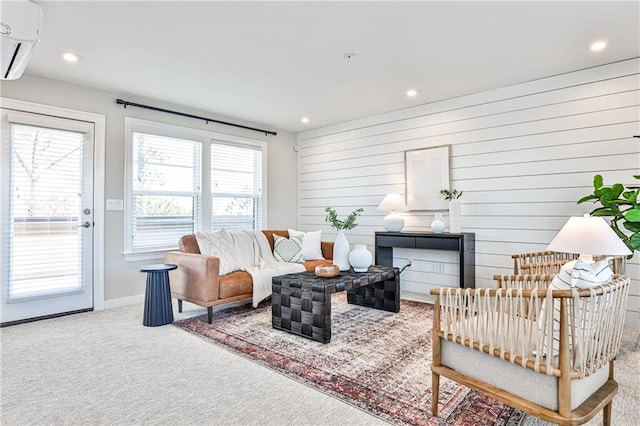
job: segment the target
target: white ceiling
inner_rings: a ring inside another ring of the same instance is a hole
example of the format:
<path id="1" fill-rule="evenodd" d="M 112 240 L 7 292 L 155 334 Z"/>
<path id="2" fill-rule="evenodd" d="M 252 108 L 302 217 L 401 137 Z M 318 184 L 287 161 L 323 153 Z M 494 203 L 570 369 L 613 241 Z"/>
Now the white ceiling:
<path id="1" fill-rule="evenodd" d="M 209 111 L 214 119 L 217 114 L 249 120 L 272 127 L 296 132 L 376 114 L 640 56 L 640 1 L 499 2 L 179 2 L 69 2 L 35 1 L 43 6 L 45 27 L 42 39 L 27 68 L 28 73 L 125 94 L 138 95 Z M 82 56 L 74 66 L 60 60 L 59 51 L 73 50 Z M 587 46 L 597 38 L 609 41 L 608 49 L 594 54 Z M 410 99 L 404 94 L 409 87 L 419 90 L 418 96 Z M 309 125 L 300 123 L 302 115 L 311 118 Z M 343 59 L 344 53 L 356 53 L 352 60 Z"/>

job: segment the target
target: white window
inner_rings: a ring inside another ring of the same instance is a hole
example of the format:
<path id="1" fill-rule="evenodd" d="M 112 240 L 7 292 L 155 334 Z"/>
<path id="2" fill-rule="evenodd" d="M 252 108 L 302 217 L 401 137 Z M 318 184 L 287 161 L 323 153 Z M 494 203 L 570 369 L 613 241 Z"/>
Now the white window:
<path id="1" fill-rule="evenodd" d="M 132 231 L 131 235 L 132 251 L 145 251 L 174 246 L 182 235 L 193 233 L 199 226 L 195 223 L 200 219 L 201 144 L 196 141 L 161 136 L 147 133 L 133 132 L 132 140 L 131 223 Z"/>
<path id="2" fill-rule="evenodd" d="M 262 151 L 256 147 L 231 145 L 215 142 L 211 146 L 211 192 L 212 204 L 211 229 L 262 229 L 262 178 Z"/>
<path id="3" fill-rule="evenodd" d="M 265 219 L 263 194 L 266 144 L 262 141 L 250 140 L 191 129 L 134 119 L 125 118 L 127 164 L 127 174 L 125 255 L 128 260 L 140 260 L 160 257 L 158 252 L 176 249 L 179 237 L 203 230 L 234 229 L 261 229 Z"/>

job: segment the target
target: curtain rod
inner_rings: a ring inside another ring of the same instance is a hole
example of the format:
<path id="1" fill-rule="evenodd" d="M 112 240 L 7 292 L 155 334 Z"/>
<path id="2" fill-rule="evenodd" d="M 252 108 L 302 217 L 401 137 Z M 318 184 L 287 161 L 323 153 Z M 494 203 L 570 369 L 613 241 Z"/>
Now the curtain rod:
<path id="1" fill-rule="evenodd" d="M 277 135 L 277 132 L 242 125 L 218 120 L 204 117 L 171 110 L 127 101 L 120 99 L 116 99 L 116 104 L 121 104 L 125 107 L 130 106 L 137 107 L 151 110 L 156 111 L 168 113 L 185 117 L 203 120 L 208 124 L 210 122 L 236 127 L 246 129 L 263 133 L 266 135 Z"/>

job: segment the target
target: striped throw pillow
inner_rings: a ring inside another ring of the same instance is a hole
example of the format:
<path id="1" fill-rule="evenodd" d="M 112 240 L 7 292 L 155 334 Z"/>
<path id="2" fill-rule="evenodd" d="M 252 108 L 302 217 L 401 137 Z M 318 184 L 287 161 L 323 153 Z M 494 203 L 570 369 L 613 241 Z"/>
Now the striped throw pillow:
<path id="1" fill-rule="evenodd" d="M 547 291 L 558 290 L 567 290 L 573 288 L 583 289 L 592 288 L 610 281 L 613 277 L 613 273 L 609 265 L 610 257 L 591 264 L 580 259 L 568 262 L 554 278 Z M 557 356 L 559 352 L 560 332 L 560 302 L 556 299 L 553 304 L 553 346 L 552 350 L 553 356 Z M 587 322 L 580 324 L 571 323 L 575 316 L 569 315 L 569 338 L 575 332 L 578 338 L 588 338 L 592 336 L 595 331 Z M 543 303 L 539 318 L 544 318 L 546 310 L 546 299 Z M 579 303 L 578 309 L 582 309 Z M 570 342 L 570 350 L 572 350 L 572 346 Z M 549 352 L 545 349 L 545 355 Z"/>

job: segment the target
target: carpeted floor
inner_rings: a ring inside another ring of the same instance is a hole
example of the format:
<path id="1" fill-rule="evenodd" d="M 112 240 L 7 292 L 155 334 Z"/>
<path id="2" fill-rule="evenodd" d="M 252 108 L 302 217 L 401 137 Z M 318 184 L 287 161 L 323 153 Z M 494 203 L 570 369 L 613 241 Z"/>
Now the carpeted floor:
<path id="1" fill-rule="evenodd" d="M 8 327 L 0 328 L 1 358 L 0 393 L 0 425 L 5 426 L 144 426 L 208 426 L 212 425 L 263 426 L 338 425 L 343 424 L 367 426 L 388 424 L 378 418 L 248 360 L 172 326 L 146 327 L 142 325 L 143 309 L 142 304 L 84 313 Z M 203 308 L 185 304 L 185 314 L 178 314 L 175 305 L 176 318 L 202 314 Z"/>
<path id="2" fill-rule="evenodd" d="M 396 314 L 347 304 L 343 294 L 333 295 L 332 316 L 332 342 L 324 344 L 273 329 L 271 325 L 271 307 L 265 302 L 257 310 L 244 306 L 219 312 L 214 315 L 213 324 L 208 325 L 204 316 L 178 321 L 175 325 L 211 342 L 223 345 L 230 350 L 295 380 L 299 381 L 395 424 L 420 425 L 452 424 L 461 425 L 537 425 L 548 424 L 442 377 L 439 416 L 435 419 L 431 414 L 431 374 L 430 370 L 432 305 L 418 302 L 402 301 L 401 313 Z M 613 424 L 625 424 L 626 419 L 619 419 Z M 627 342 L 626 351 L 634 351 Z"/>
<path id="3" fill-rule="evenodd" d="M 227 346 L 216 344 L 173 326 L 147 327 L 142 326 L 143 308 L 142 304 L 73 315 L 0 329 L 0 423 L 4 426 L 45 425 L 268 425 L 333 425 L 366 426 L 390 424 L 381 418 L 284 375 L 229 350 Z M 640 413 L 637 398 L 640 393 L 640 362 L 639 330 L 625 330 L 624 345 L 616 361 L 616 378 L 620 384 L 620 392 L 614 400 L 613 426 L 637 426 Z M 206 309 L 186 303 L 184 313 L 178 314 L 174 304 L 174 313 L 177 320 L 206 314 Z M 548 425 L 527 415 L 520 426 Z M 590 421 L 589 426 L 602 425 L 601 416 Z M 425 318 L 421 327 L 428 332 L 429 320 Z M 346 315 L 350 322 L 358 321 L 358 316 Z M 359 362 L 369 357 L 352 355 Z M 348 356 L 341 359 L 341 363 L 353 362 Z M 342 332 L 335 326 L 334 339 Z M 472 408 L 476 402 L 465 397 Z M 456 410 L 466 410 L 461 403 Z M 457 414 L 451 413 L 448 418 L 455 419 Z M 403 340 L 404 336 L 396 335 L 396 340 Z M 298 341 L 308 341 L 291 335 Z"/>
<path id="4" fill-rule="evenodd" d="M 332 342 L 325 344 L 273 329 L 271 325 L 271 306 L 264 302 L 257 310 L 244 306 L 216 313 L 212 325 L 207 324 L 203 316 L 175 322 L 175 325 L 213 342 L 224 345 L 237 353 L 301 382 L 395 424 L 420 425 L 448 424 L 469 425 L 486 424 L 519 425 L 524 417 L 523 413 L 445 378 L 441 380 L 439 418 L 431 416 L 431 373 L 429 368 L 431 356 L 431 329 L 433 305 L 403 300 L 400 313 L 393 313 L 347 304 L 344 292 L 333 296 L 332 311 Z"/>

